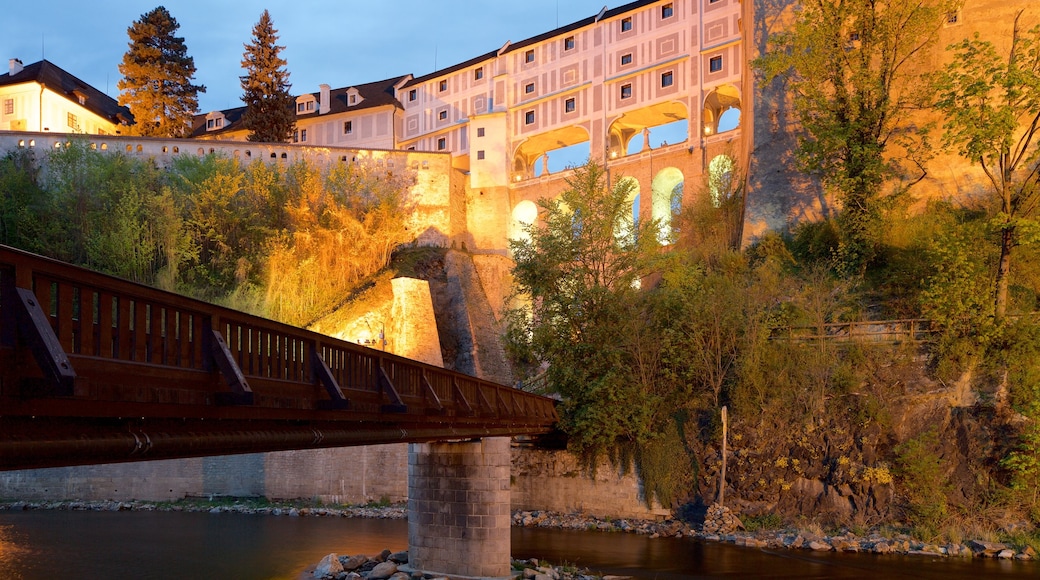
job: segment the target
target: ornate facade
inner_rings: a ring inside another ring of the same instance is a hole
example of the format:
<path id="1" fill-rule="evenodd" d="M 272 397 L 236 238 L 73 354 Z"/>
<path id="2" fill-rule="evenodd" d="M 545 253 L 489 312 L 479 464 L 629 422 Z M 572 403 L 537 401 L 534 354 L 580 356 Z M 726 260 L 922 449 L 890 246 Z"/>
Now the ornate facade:
<path id="1" fill-rule="evenodd" d="M 315 146 L 397 149 L 449 153 L 457 175 L 452 180 L 466 192 L 464 242 L 472 250 L 504 252 L 509 238 L 518 234 L 520 223 L 534 219 L 536 198 L 557 194 L 565 185 L 566 169 L 551 167 L 550 158 L 593 159 L 638 183 L 633 212 L 667 221 L 692 188 L 683 186 L 688 179 L 701 180 L 716 156 L 746 158 L 740 116 L 747 85 L 744 23 L 751 3 L 734 0 L 641 0 L 602 12 L 521 42 L 507 42 L 498 49 L 421 77 L 410 76 L 336 89 L 323 84 L 317 92 L 297 97 L 297 143 Z M 198 115 L 193 136 L 211 139 L 244 139 L 240 108 Z M 666 131 L 673 136 L 670 143 L 662 142 L 655 134 Z"/>

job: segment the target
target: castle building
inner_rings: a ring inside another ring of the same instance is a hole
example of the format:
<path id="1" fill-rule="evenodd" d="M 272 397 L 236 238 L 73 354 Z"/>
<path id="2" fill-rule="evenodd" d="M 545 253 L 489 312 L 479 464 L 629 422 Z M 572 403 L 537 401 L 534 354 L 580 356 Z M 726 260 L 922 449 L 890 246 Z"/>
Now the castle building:
<path id="1" fill-rule="evenodd" d="M 132 122 L 132 116 L 127 108 L 119 105 L 117 101 L 45 59 L 26 66 L 17 58 L 11 58 L 8 72 L 0 76 L 0 130 L 98 134 L 119 134 L 123 126 Z"/>
<path id="2" fill-rule="evenodd" d="M 743 240 L 833 214 L 836 205 L 814 178 L 799 171 L 793 160 L 800 129 L 783 82 L 757 86 L 749 61 L 768 50 L 767 38 L 788 23 L 798 0 L 637 0 L 521 41 L 508 43 L 471 59 L 419 77 L 408 75 L 333 89 L 327 83 L 296 97 L 297 130 L 290 144 L 248 144 L 241 120 L 243 107 L 195 115 L 192 137 L 209 143 L 188 146 L 148 140 L 120 143 L 118 148 L 141 155 L 156 147 L 162 153 L 223 151 L 235 157 L 288 160 L 305 154 L 348 160 L 400 152 L 450 158 L 445 175 L 432 176 L 429 160 L 422 163 L 429 186 L 422 202 L 442 216 L 428 238 L 462 244 L 476 252 L 507 255 L 508 241 L 523 235 L 523 224 L 537 220 L 536 200 L 563 192 L 570 172 L 564 163 L 579 164 L 590 158 L 606 167 L 611 178 L 631 181 L 633 216 L 656 218 L 663 226 L 662 243 L 668 244 L 670 224 L 678 209 L 699 196 L 720 196 L 709 184 L 744 185 Z M 117 133 L 130 114 L 113 100 L 46 61 L 24 67 L 12 59 L 10 73 L 0 76 L 0 131 Z M 945 46 L 978 33 L 1005 49 L 1015 15 L 1025 9 L 1028 24 L 1036 22 L 1035 0 L 966 0 L 962 8 L 947 15 L 924 66 L 937 69 L 951 59 Z M 973 195 L 982 187 L 978 173 L 953 153 L 938 152 L 914 191 L 924 199 Z"/>
<path id="3" fill-rule="evenodd" d="M 466 189 L 465 228 L 469 248 L 504 252 L 509 238 L 520 235 L 520 224 L 535 220 L 537 198 L 558 194 L 565 186 L 566 169 L 552 166 L 551 158 L 592 159 L 606 165 L 613 175 L 636 181 L 633 213 L 660 219 L 667 226 L 674 212 L 695 189 L 684 187 L 687 180 L 701 180 L 712 165 L 727 172 L 748 153 L 741 137 L 742 95 L 747 94 L 744 16 L 751 3 L 734 0 L 638 0 L 525 40 L 509 43 L 469 60 L 420 77 L 407 76 L 337 89 L 321 84 L 318 92 L 298 95 L 296 142 L 312 146 L 393 149 L 450 153 L 455 176 L 451 181 Z M 193 133 L 195 138 L 245 140 L 240 108 L 197 115 Z"/>

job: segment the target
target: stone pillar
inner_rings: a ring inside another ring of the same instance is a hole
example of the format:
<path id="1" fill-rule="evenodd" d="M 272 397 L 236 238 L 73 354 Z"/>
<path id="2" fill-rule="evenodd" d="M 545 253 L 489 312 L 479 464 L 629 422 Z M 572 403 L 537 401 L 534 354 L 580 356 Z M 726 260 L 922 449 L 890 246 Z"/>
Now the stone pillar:
<path id="1" fill-rule="evenodd" d="M 510 573 L 510 438 L 498 437 L 464 442 L 409 443 L 408 462 L 408 500 L 409 566 L 417 570 L 453 576 L 486 577 L 508 577 Z"/>

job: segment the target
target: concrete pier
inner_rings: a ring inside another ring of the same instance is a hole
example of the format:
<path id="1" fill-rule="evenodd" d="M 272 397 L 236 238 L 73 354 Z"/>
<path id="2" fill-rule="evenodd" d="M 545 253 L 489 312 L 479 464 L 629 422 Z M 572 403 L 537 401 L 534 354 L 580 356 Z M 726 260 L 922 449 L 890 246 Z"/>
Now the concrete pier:
<path id="1" fill-rule="evenodd" d="M 409 567 L 419 570 L 453 576 L 492 578 L 508 577 L 510 573 L 510 440 L 506 436 L 463 442 L 410 443 L 408 455 L 408 499 Z"/>

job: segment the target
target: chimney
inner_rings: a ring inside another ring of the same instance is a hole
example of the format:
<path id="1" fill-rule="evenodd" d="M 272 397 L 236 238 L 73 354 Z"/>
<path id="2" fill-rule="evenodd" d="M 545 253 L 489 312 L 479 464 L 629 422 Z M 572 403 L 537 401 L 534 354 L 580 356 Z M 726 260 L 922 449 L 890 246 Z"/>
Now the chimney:
<path id="1" fill-rule="evenodd" d="M 320 84 L 319 87 L 320 91 L 319 110 L 319 114 L 325 114 L 330 112 L 330 85 L 326 84 Z"/>
<path id="2" fill-rule="evenodd" d="M 9 59 L 9 73 L 11 77 L 19 73 L 23 70 L 23 64 L 21 60 L 16 58 L 11 58 L 13 59 Z"/>

